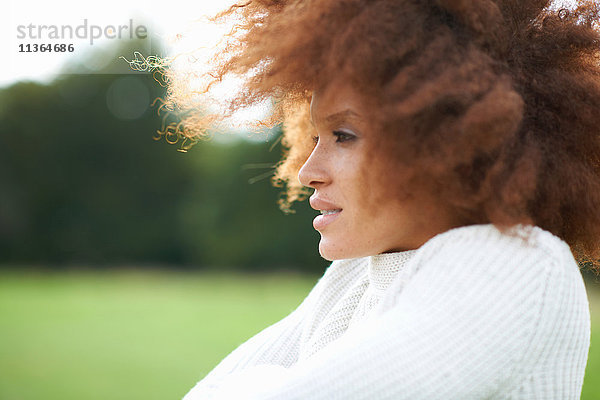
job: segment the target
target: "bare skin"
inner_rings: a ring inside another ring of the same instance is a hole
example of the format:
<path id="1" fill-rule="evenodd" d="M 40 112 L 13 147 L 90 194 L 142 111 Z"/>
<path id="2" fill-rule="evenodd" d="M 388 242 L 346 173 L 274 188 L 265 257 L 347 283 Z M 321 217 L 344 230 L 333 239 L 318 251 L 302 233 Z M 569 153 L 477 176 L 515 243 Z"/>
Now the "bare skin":
<path id="1" fill-rule="evenodd" d="M 321 233 L 319 248 L 320 255 L 327 260 L 354 258 L 389 252 L 395 252 L 418 248 L 433 236 L 459 225 L 456 218 L 449 210 L 438 205 L 435 196 L 417 188 L 400 199 L 390 191 L 390 185 L 380 178 L 382 174 L 391 178 L 394 171 L 381 162 L 375 162 L 366 155 L 369 142 L 377 139 L 378 133 L 370 129 L 368 116 L 364 115 L 364 98 L 340 79 L 314 92 L 311 103 L 311 119 L 319 136 L 314 138 L 317 143 L 311 154 L 299 172 L 298 178 L 303 185 L 315 189 L 310 201 L 312 207 L 318 210 L 327 210 L 328 215 L 317 216 L 312 225 Z M 330 118 L 335 114 L 339 115 L 335 118 Z"/>

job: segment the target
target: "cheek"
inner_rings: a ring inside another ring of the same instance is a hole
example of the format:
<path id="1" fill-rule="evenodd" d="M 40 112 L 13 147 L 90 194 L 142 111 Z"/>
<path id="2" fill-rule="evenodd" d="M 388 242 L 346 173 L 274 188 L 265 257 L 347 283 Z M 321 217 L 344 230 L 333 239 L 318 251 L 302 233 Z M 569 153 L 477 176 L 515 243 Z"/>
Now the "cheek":
<path id="1" fill-rule="evenodd" d="M 409 180 L 407 171 L 393 168 L 388 164 L 380 162 L 373 162 L 364 168 L 357 178 L 357 186 L 359 190 L 357 204 L 359 204 L 361 217 L 382 224 L 381 229 L 391 224 L 397 224 L 398 218 L 403 219 L 410 217 L 410 213 L 407 207 L 414 206 L 414 199 L 411 191 L 407 189 Z"/>
<path id="2" fill-rule="evenodd" d="M 357 175 L 358 200 L 357 202 L 363 211 L 363 214 L 368 217 L 373 217 L 381 212 L 381 207 L 388 203 L 393 195 L 390 190 L 391 186 L 389 174 L 383 171 L 379 163 L 366 163 Z"/>

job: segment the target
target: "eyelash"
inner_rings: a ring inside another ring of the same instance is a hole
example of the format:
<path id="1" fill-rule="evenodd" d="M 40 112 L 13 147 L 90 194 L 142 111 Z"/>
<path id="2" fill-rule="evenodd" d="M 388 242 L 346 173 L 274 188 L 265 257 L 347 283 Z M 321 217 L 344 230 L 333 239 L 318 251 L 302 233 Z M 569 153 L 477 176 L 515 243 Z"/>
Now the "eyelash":
<path id="1" fill-rule="evenodd" d="M 336 142 L 337 143 L 343 143 L 347 141 L 351 140 L 355 137 L 353 135 L 342 131 L 333 131 L 332 134 L 337 137 Z M 312 137 L 314 144 L 317 144 L 318 142 L 319 137 L 318 136 L 314 136 Z M 341 138 L 343 137 L 344 139 Z"/>

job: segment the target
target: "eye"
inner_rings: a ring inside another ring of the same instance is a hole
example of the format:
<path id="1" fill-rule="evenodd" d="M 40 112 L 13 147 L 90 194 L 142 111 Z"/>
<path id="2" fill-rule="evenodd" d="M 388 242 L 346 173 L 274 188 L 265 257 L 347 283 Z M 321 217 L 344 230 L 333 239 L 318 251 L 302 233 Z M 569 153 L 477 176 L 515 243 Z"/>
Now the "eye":
<path id="1" fill-rule="evenodd" d="M 354 139 L 355 137 L 354 135 L 341 131 L 333 131 L 333 135 L 337 137 L 336 141 L 337 143 L 341 143 Z"/>

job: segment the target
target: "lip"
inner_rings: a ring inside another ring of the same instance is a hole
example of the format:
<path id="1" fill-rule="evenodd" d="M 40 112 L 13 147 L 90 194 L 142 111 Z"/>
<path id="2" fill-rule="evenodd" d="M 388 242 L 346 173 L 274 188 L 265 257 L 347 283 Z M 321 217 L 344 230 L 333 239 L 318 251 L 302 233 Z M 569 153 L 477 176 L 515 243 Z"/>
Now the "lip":
<path id="1" fill-rule="evenodd" d="M 313 226 L 315 230 L 320 231 L 326 226 L 332 223 L 336 219 L 337 219 L 343 210 L 343 209 L 335 204 L 317 197 L 311 196 L 309 200 L 310 206 L 314 209 L 319 211 L 322 210 L 334 210 L 339 209 L 340 211 L 333 214 L 325 215 L 317 215 L 313 221 Z"/>

